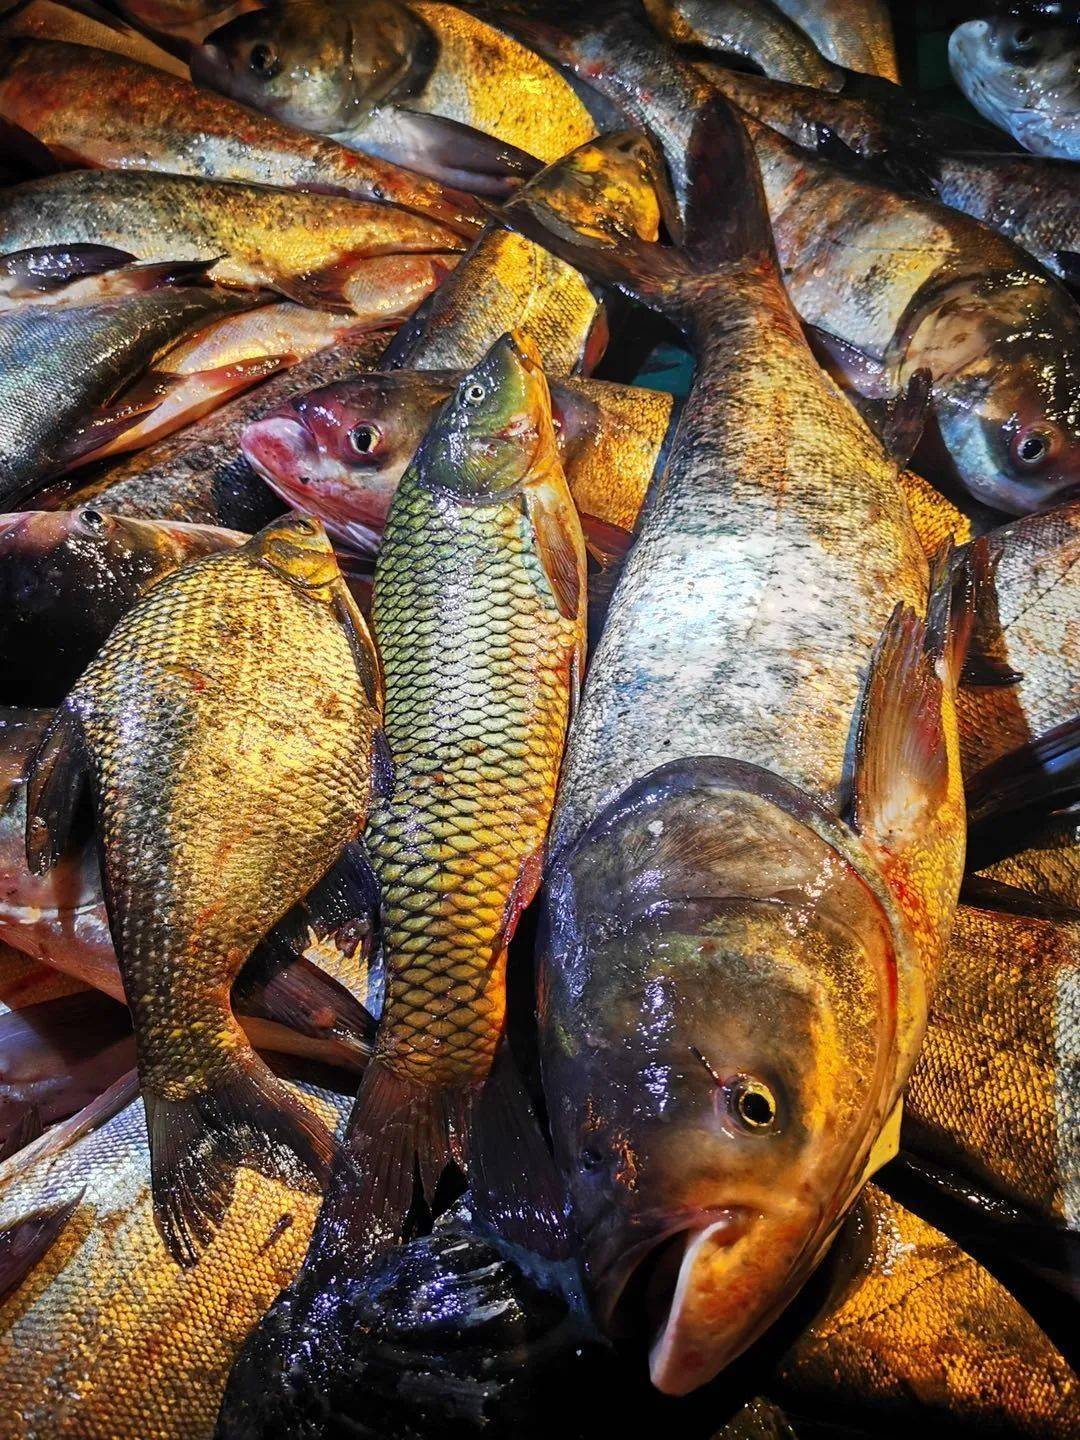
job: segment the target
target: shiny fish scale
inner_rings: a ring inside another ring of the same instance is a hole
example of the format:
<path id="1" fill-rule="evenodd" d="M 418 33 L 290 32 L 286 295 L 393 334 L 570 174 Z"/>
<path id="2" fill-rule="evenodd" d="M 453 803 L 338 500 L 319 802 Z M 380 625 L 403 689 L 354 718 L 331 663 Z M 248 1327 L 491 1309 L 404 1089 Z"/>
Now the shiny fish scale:
<path id="1" fill-rule="evenodd" d="M 497 509 L 460 509 L 422 488 L 411 471 L 398 494 L 383 541 L 375 601 L 375 626 L 387 671 L 385 728 L 396 769 L 393 798 L 373 808 L 368 835 L 369 850 L 382 882 L 388 990 L 377 1049 L 384 1060 L 406 1076 L 440 1086 L 485 1078 L 501 1034 L 505 1005 L 504 959 L 497 944 L 506 906 L 522 863 L 542 847 L 567 723 L 567 673 L 577 628 L 559 615 L 535 550 L 531 529 L 518 499 Z"/>
<path id="2" fill-rule="evenodd" d="M 371 726 L 347 636 L 331 611 L 243 552 L 212 557 L 162 583 L 122 622 L 73 695 L 94 758 L 116 940 L 138 1036 L 142 1081 L 173 1099 L 206 1088 L 247 1044 L 229 1009 L 228 987 L 254 945 L 321 875 L 359 824 L 366 793 Z"/>

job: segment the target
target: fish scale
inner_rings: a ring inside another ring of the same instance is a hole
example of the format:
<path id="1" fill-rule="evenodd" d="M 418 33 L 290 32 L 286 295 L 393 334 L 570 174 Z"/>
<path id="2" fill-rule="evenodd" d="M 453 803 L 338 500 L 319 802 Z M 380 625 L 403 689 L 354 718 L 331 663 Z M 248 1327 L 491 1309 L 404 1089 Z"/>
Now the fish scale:
<path id="1" fill-rule="evenodd" d="M 387 670 L 386 736 L 396 761 L 395 796 L 372 810 L 368 835 L 370 854 L 383 882 L 388 991 L 376 1052 L 403 1075 L 435 1085 L 477 1082 L 488 1074 L 502 1031 L 506 994 L 499 943 L 504 917 L 502 898 L 510 894 L 523 863 L 543 846 L 567 719 L 567 669 L 577 630 L 555 607 L 519 503 L 455 515 L 446 501 L 413 482 L 406 504 L 394 506 L 384 539 L 375 604 L 375 625 Z M 406 564 L 409 551 L 431 554 L 431 565 Z"/>

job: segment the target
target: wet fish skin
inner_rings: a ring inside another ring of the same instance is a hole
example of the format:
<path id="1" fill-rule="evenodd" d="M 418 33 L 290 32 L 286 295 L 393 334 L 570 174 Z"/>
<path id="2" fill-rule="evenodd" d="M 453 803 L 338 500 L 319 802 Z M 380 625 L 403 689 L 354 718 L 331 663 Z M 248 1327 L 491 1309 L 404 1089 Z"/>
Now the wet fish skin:
<path id="1" fill-rule="evenodd" d="M 958 909 L 925 1040 L 905 1095 L 904 1146 L 930 1157 L 1053 1224 L 1080 1229 L 1080 1107 L 1077 1103 L 1080 1060 L 1080 1021 L 1075 1004 L 1080 966 L 1080 924 L 962 904 Z"/>
<path id="2" fill-rule="evenodd" d="M 672 314 L 691 336 L 699 363 L 664 476 L 623 568 L 570 738 L 551 841 L 541 959 L 540 1025 L 545 1088 L 557 1158 L 568 1186 L 601 1318 L 617 1325 L 624 1284 L 657 1244 L 682 1240 L 680 1276 L 657 1294 L 664 1313 L 650 1356 L 655 1385 L 681 1395 L 714 1375 L 762 1331 L 802 1282 L 859 1185 L 919 1045 L 924 985 L 931 991 L 961 878 L 964 821 L 952 698 L 940 694 L 944 764 L 921 838 L 865 843 L 836 819 L 846 793 L 851 725 L 865 667 L 902 605 L 924 611 L 925 561 L 891 462 L 812 360 L 776 269 L 755 165 L 738 122 L 718 100 L 699 121 L 691 156 L 710 171 L 682 261 L 643 246 L 614 257 L 546 231 L 553 248 Z M 780 918 L 779 892 L 816 896 L 792 930 Z M 741 204 L 720 214 L 708 203 L 716 173 Z M 898 1002 L 884 953 L 902 956 Z M 508 223 L 528 224 L 518 197 L 504 211 Z M 842 936 L 829 917 L 846 913 Z"/>
<path id="3" fill-rule="evenodd" d="M 50 148 L 64 163 L 99 168 L 148 170 L 294 188 L 392 203 L 450 226 L 470 238 L 481 223 L 473 203 L 426 180 L 323 139 L 293 129 L 155 69 L 107 52 L 51 41 L 19 40 L 3 43 L 0 53 L 0 119 L 16 124 Z"/>
<path id="4" fill-rule="evenodd" d="M 471 142 L 464 133 L 460 138 L 462 185 L 469 189 L 468 165 L 487 156 L 493 167 L 500 163 L 497 146 L 483 147 L 483 135 L 550 163 L 596 134 L 590 115 L 564 78 L 538 56 L 462 7 L 425 0 L 375 0 L 289 0 L 274 11 L 246 15 L 213 34 L 192 59 L 195 78 L 257 109 L 302 128 L 333 137 L 358 150 L 403 160 L 395 152 L 401 107 L 480 132 Z M 424 157 L 423 130 L 413 164 L 426 173 L 434 157 Z M 456 146 L 452 131 L 446 131 L 447 164 L 453 165 Z"/>
<path id="5" fill-rule="evenodd" d="M 729 4 L 726 0 L 646 0 L 645 9 L 660 32 L 673 42 L 723 51 L 749 60 L 774 79 L 827 89 L 838 89 L 842 79 L 807 34 L 785 14 L 781 5 L 764 0 L 746 6 Z"/>
<path id="6" fill-rule="evenodd" d="M 250 1048 L 229 1008 L 229 986 L 252 949 L 327 870 L 364 823 L 371 782 L 371 756 L 381 697 L 377 661 L 364 623 L 347 593 L 321 526 L 295 516 L 271 525 L 239 549 L 206 557 L 162 580 L 122 619 L 59 712 L 34 762 L 27 802 L 27 857 L 40 872 L 62 848 L 65 810 L 84 766 L 94 793 L 109 917 L 135 1031 L 140 1081 L 150 1131 L 156 1211 L 166 1245 L 178 1262 L 193 1263 L 227 1209 L 236 1167 L 244 1162 L 280 1175 L 296 1165 L 324 1179 L 332 1144 L 310 1113 L 295 1104 Z"/>
<path id="7" fill-rule="evenodd" d="M 251 289 L 271 288 L 294 300 L 357 312 L 371 324 L 387 324 L 408 314 L 427 290 L 417 291 L 416 279 L 426 264 L 430 289 L 453 264 L 453 257 L 464 248 L 461 238 L 442 224 L 384 205 L 256 185 L 209 181 L 198 177 L 109 170 L 65 172 L 7 190 L 0 225 L 0 251 L 18 251 L 30 245 L 105 243 L 148 261 L 214 260 L 207 274 L 217 283 Z M 384 292 L 373 305 L 373 282 Z"/>
<path id="8" fill-rule="evenodd" d="M 247 537 L 218 528 L 123 518 L 87 509 L 67 513 L 25 512 L 0 516 L 0 704 L 51 707 L 64 699 L 118 621 L 153 583 L 188 561 L 241 543 Z"/>
<path id="9" fill-rule="evenodd" d="M 185 79 L 189 76 L 187 65 L 138 31 L 125 25 L 109 12 L 102 12 L 100 17 L 52 0 L 30 0 L 29 4 L 17 9 L 0 22 L 0 38 L 29 38 L 64 41 L 112 51 L 144 64 L 152 65 Z"/>
<path id="10" fill-rule="evenodd" d="M 28 305 L 0 315 L 0 456 L 3 460 L 2 503 L 10 506 L 67 467 L 79 452 L 75 447 L 97 411 L 137 378 L 158 355 L 198 325 L 250 304 L 251 299 L 208 288 L 180 285 L 104 300 L 95 305 L 76 309 Z M 92 434 L 87 443 L 96 449 Z"/>
<path id="11" fill-rule="evenodd" d="M 842 171 L 810 156 L 752 119 L 749 123 L 762 173 L 784 278 L 800 316 L 830 344 L 850 385 L 864 393 L 895 394 L 918 368 L 928 368 L 933 378 L 930 409 L 958 481 L 981 503 L 1015 515 L 1046 508 L 1067 498 L 1080 481 L 1080 412 L 1075 381 L 1080 342 L 1080 310 L 1065 290 L 1020 248 L 960 213 Z"/>
<path id="12" fill-rule="evenodd" d="M 797 1413 L 832 1420 L 836 1415 L 838 1394 L 843 1396 L 844 1422 L 865 1426 L 874 1436 L 908 1434 L 918 1425 L 952 1436 L 996 1434 L 1066 1440 L 1080 1423 L 1080 1384 L 1066 1359 L 1008 1291 L 975 1260 L 920 1217 L 896 1203 L 877 1185 L 869 1185 L 838 1246 L 838 1284 L 824 1312 L 785 1356 L 768 1393 Z"/>
<path id="13" fill-rule="evenodd" d="M 830 0 L 826 5 L 811 0 L 775 0 L 781 10 L 806 32 L 826 57 L 838 65 L 900 83 L 889 9 L 884 0 Z"/>
<path id="14" fill-rule="evenodd" d="M 1080 707 L 1077 660 L 1080 643 L 1080 584 L 1076 578 L 1080 557 L 1080 503 L 1056 507 L 1044 515 L 1027 517 L 996 529 L 986 539 L 992 571 L 977 616 L 969 665 L 976 683 L 961 687 L 958 703 L 963 764 L 967 779 L 1045 732 L 1071 719 Z M 1006 683 L 993 683 L 996 674 Z"/>
<path id="15" fill-rule="evenodd" d="M 181 42 L 198 43 L 210 32 L 257 5 L 258 0 L 227 0 L 223 5 L 214 0 L 117 0 L 117 8 L 139 28 Z M 182 43 L 175 48 L 184 51 Z"/>
<path id="16" fill-rule="evenodd" d="M 378 373 L 297 396 L 279 410 L 244 429 L 243 451 L 255 470 L 294 508 L 318 515 L 330 533 L 360 552 L 375 552 L 395 490 L 441 405 L 460 381 L 461 372 L 403 370 Z M 568 378 L 551 384 L 553 420 L 567 482 L 580 512 L 627 532 L 632 530 L 647 489 L 662 462 L 673 417 L 673 396 L 640 388 Z"/>
<path id="17" fill-rule="evenodd" d="M 232 1208 L 198 1266 L 182 1270 L 164 1250 L 154 1226 L 143 1105 L 135 1102 L 99 1130 L 5 1184 L 0 1194 L 0 1224 L 16 1220 L 42 1205 L 71 1200 L 85 1185 L 87 1189 L 68 1226 L 25 1283 L 0 1306 L 0 1364 L 4 1369 L 6 1434 L 13 1440 L 28 1440 L 43 1433 L 84 1440 L 114 1440 L 120 1435 L 167 1436 L 171 1440 L 204 1440 L 212 1431 L 228 1371 L 247 1334 L 281 1288 L 292 1280 L 304 1254 L 316 1207 L 315 1197 L 302 1188 L 242 1170 Z M 294 1093 L 334 1127 L 348 1103 L 331 1092 L 303 1089 Z"/>
<path id="18" fill-rule="evenodd" d="M 297 391 L 355 376 L 374 365 L 388 342 L 389 331 L 363 332 L 347 337 L 229 403 L 202 422 L 108 468 L 101 477 L 71 492 L 69 487 L 49 497 L 48 504 L 66 510 L 88 505 L 109 513 L 151 519 L 160 517 L 255 532 L 286 509 L 253 471 L 239 449 L 239 437 L 247 424 L 278 406 Z"/>
<path id="19" fill-rule="evenodd" d="M 512 328 L 538 347 L 545 373 L 556 378 L 592 368 L 602 355 L 608 337 L 603 307 L 593 289 L 580 273 L 540 246 L 493 223 L 429 303 L 399 333 L 386 356 L 386 367 L 452 371 L 476 364 L 500 336 Z M 649 143 L 635 132 L 612 131 L 584 144 L 544 169 L 517 192 L 552 217 L 553 223 L 580 227 L 603 244 L 618 245 L 625 237 L 656 238 L 664 209 L 659 190 L 659 158 Z"/>
<path id="20" fill-rule="evenodd" d="M 955 81 L 977 111 L 1015 137 L 1028 150 L 1041 155 L 1080 160 L 1080 44 L 1074 27 L 1003 15 L 993 19 L 967 21 L 954 29 L 949 42 L 949 61 Z"/>

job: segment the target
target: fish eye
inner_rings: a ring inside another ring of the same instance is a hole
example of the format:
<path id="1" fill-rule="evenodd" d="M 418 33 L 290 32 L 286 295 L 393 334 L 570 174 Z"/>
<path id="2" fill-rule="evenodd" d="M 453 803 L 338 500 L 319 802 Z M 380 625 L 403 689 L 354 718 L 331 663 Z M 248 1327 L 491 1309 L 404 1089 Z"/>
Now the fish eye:
<path id="1" fill-rule="evenodd" d="M 280 62 L 275 47 L 267 42 L 260 42 L 252 46 L 248 61 L 250 71 L 264 79 L 270 79 L 276 76 L 280 70 Z"/>
<path id="2" fill-rule="evenodd" d="M 1002 46 L 1003 57 L 1007 60 L 1027 60 L 1037 55 L 1039 50 L 1039 37 L 1032 28 L 1021 25 L 1005 35 Z"/>
<path id="3" fill-rule="evenodd" d="M 593 1147 L 586 1146 L 580 1151 L 579 1160 L 581 1168 L 588 1173 L 593 1173 L 599 1170 L 603 1164 L 603 1155 Z"/>
<path id="4" fill-rule="evenodd" d="M 381 437 L 381 433 L 377 427 L 367 422 L 362 422 L 351 429 L 348 434 L 348 438 L 351 449 L 358 455 L 364 457 L 370 456 L 378 447 Z"/>
<path id="5" fill-rule="evenodd" d="M 486 396 L 486 389 L 481 383 L 474 381 L 465 386 L 463 393 L 463 399 L 466 404 L 472 406 L 478 405 Z"/>
<path id="6" fill-rule="evenodd" d="M 317 532 L 315 524 L 312 520 L 306 517 L 300 517 L 296 522 L 294 526 L 295 533 L 308 536 L 314 536 Z"/>
<path id="7" fill-rule="evenodd" d="M 99 532 L 105 527 L 105 518 L 101 512 L 92 508 L 86 508 L 80 511 L 80 519 L 84 527 L 93 532 Z"/>
<path id="8" fill-rule="evenodd" d="M 728 1108 L 733 1119 L 745 1130 L 755 1133 L 769 1132 L 776 1129 L 778 1118 L 778 1108 L 776 1098 L 768 1085 L 754 1077 L 742 1075 L 733 1078 L 726 1086 Z"/>
<path id="9" fill-rule="evenodd" d="M 1019 430 L 1013 437 L 1010 443 L 1011 457 L 1016 468 L 1022 471 L 1035 471 L 1046 465 L 1056 452 L 1057 432 L 1051 427 L 1044 425 L 1032 425 Z"/>

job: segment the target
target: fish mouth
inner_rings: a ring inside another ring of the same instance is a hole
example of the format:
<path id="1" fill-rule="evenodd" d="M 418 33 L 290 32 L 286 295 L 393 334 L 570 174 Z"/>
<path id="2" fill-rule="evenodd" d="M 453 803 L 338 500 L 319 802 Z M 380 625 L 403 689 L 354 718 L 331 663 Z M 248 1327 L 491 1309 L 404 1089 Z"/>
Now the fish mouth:
<path id="1" fill-rule="evenodd" d="M 320 457 L 312 433 L 300 416 L 278 414 L 264 417 L 246 426 L 241 435 L 240 443 L 243 454 L 257 474 L 278 493 L 288 498 L 300 487 L 308 486 L 321 478 Z"/>
<path id="2" fill-rule="evenodd" d="M 607 1275 L 595 1281 L 598 1315 L 605 1329 L 615 1337 L 646 1333 L 650 1340 L 650 1367 L 656 1384 L 656 1373 L 653 1358 L 664 1349 L 686 1289 L 687 1279 L 700 1255 L 730 1250 L 746 1237 L 761 1213 L 747 1206 L 736 1204 L 703 1208 L 681 1216 L 629 1250 Z"/>

